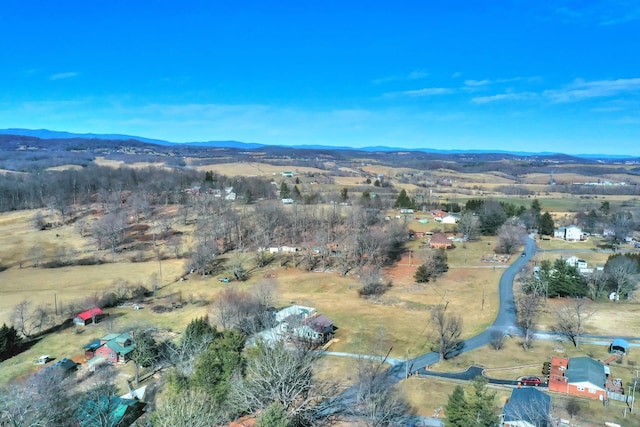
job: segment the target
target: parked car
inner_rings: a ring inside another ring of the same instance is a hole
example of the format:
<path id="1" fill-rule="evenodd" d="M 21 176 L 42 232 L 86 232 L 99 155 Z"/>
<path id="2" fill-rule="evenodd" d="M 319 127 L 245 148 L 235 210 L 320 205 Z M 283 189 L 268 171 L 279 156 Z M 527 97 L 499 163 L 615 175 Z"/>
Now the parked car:
<path id="1" fill-rule="evenodd" d="M 231 280 L 227 277 L 222 277 L 217 279 L 220 280 L 218 281 L 225 283 L 229 283 L 230 281 Z"/>
<path id="2" fill-rule="evenodd" d="M 525 377 L 520 380 L 520 381 L 522 385 L 529 386 L 540 386 L 542 382 L 540 378 L 538 377 Z"/>

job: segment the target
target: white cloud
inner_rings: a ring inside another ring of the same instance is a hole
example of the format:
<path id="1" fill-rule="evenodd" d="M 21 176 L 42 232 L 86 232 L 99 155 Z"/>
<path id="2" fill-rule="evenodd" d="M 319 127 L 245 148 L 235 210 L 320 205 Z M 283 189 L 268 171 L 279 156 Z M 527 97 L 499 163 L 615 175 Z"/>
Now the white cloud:
<path id="1" fill-rule="evenodd" d="M 486 80 L 465 80 L 465 85 L 470 86 L 482 86 L 487 85 L 493 83 L 489 80 L 485 79 Z"/>
<path id="2" fill-rule="evenodd" d="M 373 84 L 389 83 L 388 82 L 396 81 L 417 80 L 425 78 L 430 74 L 422 70 L 415 70 L 407 74 L 389 76 L 380 78 L 373 80 Z"/>
<path id="3" fill-rule="evenodd" d="M 563 89 L 555 90 L 546 90 L 542 92 L 542 95 L 554 103 L 560 103 L 575 102 L 595 98 L 607 97 L 640 91 L 640 78 L 633 78 L 629 79 L 604 80 L 592 81 L 586 81 L 579 79 L 570 85 Z"/>
<path id="4" fill-rule="evenodd" d="M 460 72 L 454 72 L 451 76 L 451 78 L 458 78 L 462 76 L 462 73 Z"/>
<path id="5" fill-rule="evenodd" d="M 79 73 L 75 72 L 62 72 L 64 73 L 59 73 L 51 75 L 49 78 L 51 80 L 59 80 L 71 78 L 75 77 L 79 75 Z"/>
<path id="6" fill-rule="evenodd" d="M 385 96 L 390 97 L 404 96 L 413 97 L 418 97 L 429 96 L 450 94 L 455 92 L 455 90 L 451 88 L 435 87 L 430 88 L 424 88 L 420 89 L 386 93 Z"/>
<path id="7" fill-rule="evenodd" d="M 472 98 L 472 102 L 479 104 L 484 104 L 493 102 L 504 101 L 516 101 L 533 99 L 537 96 L 535 93 L 529 92 L 521 92 L 517 93 L 509 93 L 497 94 L 488 96 L 484 96 Z"/>

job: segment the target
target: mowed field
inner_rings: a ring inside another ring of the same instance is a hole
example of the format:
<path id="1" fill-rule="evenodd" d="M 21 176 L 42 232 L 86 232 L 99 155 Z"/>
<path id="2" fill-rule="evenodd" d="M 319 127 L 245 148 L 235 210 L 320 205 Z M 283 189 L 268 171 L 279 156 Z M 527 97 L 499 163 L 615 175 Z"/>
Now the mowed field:
<path id="1" fill-rule="evenodd" d="M 328 171 L 316 168 L 292 165 L 288 166 L 273 165 L 265 163 L 253 162 L 232 162 L 230 163 L 218 163 L 206 165 L 199 165 L 195 167 L 196 170 L 204 172 L 209 171 L 215 172 L 227 176 L 258 176 L 279 175 L 283 172 L 293 172 L 297 174 L 310 173 L 319 173 L 324 174 Z"/>

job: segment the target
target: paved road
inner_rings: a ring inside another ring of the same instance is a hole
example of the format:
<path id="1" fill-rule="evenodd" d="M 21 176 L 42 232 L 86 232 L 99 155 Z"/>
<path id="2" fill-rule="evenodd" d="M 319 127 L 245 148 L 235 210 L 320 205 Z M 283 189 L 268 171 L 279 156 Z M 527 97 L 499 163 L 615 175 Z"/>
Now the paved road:
<path id="1" fill-rule="evenodd" d="M 518 256 L 514 262 L 504 271 L 500 279 L 499 286 L 499 290 L 500 304 L 497 316 L 493 324 L 484 331 L 479 334 L 464 341 L 464 346 L 458 353 L 462 353 L 482 347 L 490 343 L 492 332 L 497 331 L 504 333 L 513 333 L 516 317 L 513 289 L 513 283 L 516 275 L 528 262 L 535 253 L 537 248 L 534 240 L 527 236 L 525 243 L 524 256 Z M 413 373 L 418 370 L 424 368 L 428 365 L 432 365 L 439 361 L 439 354 L 435 352 L 431 352 L 419 356 L 409 361 L 409 374 Z"/>

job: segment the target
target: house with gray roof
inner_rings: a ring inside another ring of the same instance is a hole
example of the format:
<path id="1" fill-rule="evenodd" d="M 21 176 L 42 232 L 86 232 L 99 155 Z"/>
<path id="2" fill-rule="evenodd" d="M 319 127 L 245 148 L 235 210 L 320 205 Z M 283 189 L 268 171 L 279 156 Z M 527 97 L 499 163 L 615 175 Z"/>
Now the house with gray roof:
<path id="1" fill-rule="evenodd" d="M 530 387 L 513 389 L 510 397 L 503 409 L 501 416 L 501 426 L 508 427 L 546 427 L 550 425 L 550 418 L 551 400 L 550 396 L 536 388 Z"/>

